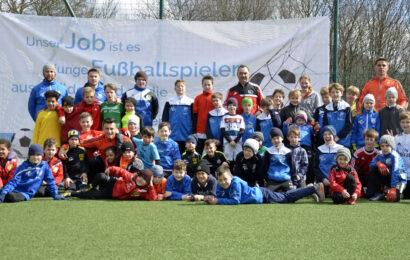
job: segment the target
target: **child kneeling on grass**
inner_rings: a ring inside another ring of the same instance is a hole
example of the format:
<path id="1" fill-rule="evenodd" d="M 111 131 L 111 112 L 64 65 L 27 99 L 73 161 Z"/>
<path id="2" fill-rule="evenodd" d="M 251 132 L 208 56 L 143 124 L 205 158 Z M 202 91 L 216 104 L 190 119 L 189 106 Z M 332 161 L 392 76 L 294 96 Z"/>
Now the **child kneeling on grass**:
<path id="1" fill-rule="evenodd" d="M 50 194 L 54 200 L 61 200 L 66 199 L 58 193 L 58 189 L 55 183 L 54 177 L 47 162 L 42 160 L 43 156 L 43 149 L 40 145 L 34 144 L 29 147 L 28 155 L 29 159 L 23 162 L 16 170 L 13 177 L 0 191 L 0 203 L 5 202 L 19 202 L 32 199 L 39 189 L 44 180 L 46 182 Z"/>
<path id="2" fill-rule="evenodd" d="M 342 148 L 337 151 L 336 160 L 336 165 L 331 168 L 329 175 L 330 188 L 329 189 L 332 199 L 335 204 L 341 204 L 346 203 L 351 205 L 355 204 L 357 199 L 361 194 L 361 189 L 362 187 L 357 173 L 353 167 L 349 165 L 351 158 L 351 154 L 349 149 L 345 148 Z"/>
<path id="3" fill-rule="evenodd" d="M 88 191 L 82 192 L 75 192 L 71 193 L 71 197 L 77 197 L 83 199 L 106 199 L 129 200 L 148 200 L 150 201 L 157 200 L 157 194 L 153 184 L 153 174 L 151 170 L 147 169 L 141 171 L 137 174 L 128 171 L 119 167 L 114 166 L 108 168 L 105 173 L 100 173 L 96 175 L 94 184 L 98 186 L 98 189 L 94 188 Z M 142 162 L 140 166 L 140 170 L 142 167 Z"/>
<path id="4" fill-rule="evenodd" d="M 265 188 L 259 187 L 249 187 L 247 183 L 236 176 L 232 176 L 232 174 L 227 163 L 223 163 L 217 170 L 218 183 L 216 193 L 216 197 L 212 196 L 205 196 L 204 201 L 212 205 L 218 204 L 221 205 L 254 204 L 271 203 L 291 203 L 308 196 L 316 194 L 317 198 L 317 202 L 323 202 L 325 197 L 323 183 L 318 183 L 308 187 L 291 190 L 283 193 L 275 192 Z"/>

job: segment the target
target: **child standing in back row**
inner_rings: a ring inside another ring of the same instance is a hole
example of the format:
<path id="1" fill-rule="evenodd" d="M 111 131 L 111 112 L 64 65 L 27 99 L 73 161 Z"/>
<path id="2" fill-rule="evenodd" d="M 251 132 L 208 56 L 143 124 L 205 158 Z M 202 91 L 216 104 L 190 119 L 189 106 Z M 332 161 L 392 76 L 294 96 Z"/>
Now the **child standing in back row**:
<path id="1" fill-rule="evenodd" d="M 215 139 L 222 143 L 223 139 L 221 131 L 221 125 L 222 117 L 229 112 L 222 105 L 223 95 L 219 92 L 217 92 L 212 94 L 212 103 L 214 107 L 215 108 L 208 113 L 208 117 L 206 131 L 206 135 L 207 139 Z"/>
<path id="2" fill-rule="evenodd" d="M 118 100 L 117 93 L 116 95 L 117 87 L 117 86 L 111 83 L 109 83 L 104 86 L 104 90 L 107 100 L 101 104 L 101 120 L 103 121 L 107 118 L 111 118 L 115 121 L 117 128 L 121 128 L 121 118 L 124 111 L 123 105 Z"/>
<path id="3" fill-rule="evenodd" d="M 242 151 L 242 145 L 240 141 L 242 137 L 245 127 L 244 121 L 242 116 L 236 114 L 236 110 L 238 105 L 236 98 L 230 98 L 227 102 L 228 113 L 222 118 L 221 125 L 221 129 L 222 135 L 224 139 L 224 152 L 227 158 L 230 163 L 231 167 L 233 167 L 234 161 L 238 153 Z"/>

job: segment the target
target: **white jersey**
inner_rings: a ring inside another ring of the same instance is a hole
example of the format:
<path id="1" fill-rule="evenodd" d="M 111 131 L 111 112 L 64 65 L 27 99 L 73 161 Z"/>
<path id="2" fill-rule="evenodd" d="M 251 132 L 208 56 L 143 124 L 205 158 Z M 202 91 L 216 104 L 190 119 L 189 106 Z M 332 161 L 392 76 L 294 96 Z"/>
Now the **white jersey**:
<path id="1" fill-rule="evenodd" d="M 394 150 L 398 151 L 397 152 L 402 158 L 406 169 L 407 169 L 408 172 L 410 168 L 410 134 L 406 134 L 402 133 L 403 134 L 396 135 L 395 138 L 395 146 Z M 410 174 L 407 174 L 407 179 L 410 180 Z"/>

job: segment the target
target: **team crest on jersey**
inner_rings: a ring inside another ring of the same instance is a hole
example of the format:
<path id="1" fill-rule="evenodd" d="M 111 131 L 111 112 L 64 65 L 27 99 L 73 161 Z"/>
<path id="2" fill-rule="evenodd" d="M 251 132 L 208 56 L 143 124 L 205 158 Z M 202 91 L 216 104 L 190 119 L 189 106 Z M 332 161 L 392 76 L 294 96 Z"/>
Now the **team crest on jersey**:
<path id="1" fill-rule="evenodd" d="M 247 94 L 253 94 L 253 92 L 250 88 L 247 92 L 249 93 Z"/>
<path id="2" fill-rule="evenodd" d="M 8 164 L 7 169 L 7 171 L 11 171 L 13 167 L 13 165 L 12 164 Z"/>
<path id="3" fill-rule="evenodd" d="M 59 172 L 58 171 L 58 167 L 57 166 L 53 166 L 52 168 L 52 172 L 55 173 Z"/>
<path id="4" fill-rule="evenodd" d="M 217 161 L 217 164 L 221 164 L 222 162 L 219 158 Z"/>
<path id="5" fill-rule="evenodd" d="M 373 125 L 374 124 L 376 123 L 376 118 L 371 118 L 370 121 Z"/>
<path id="6" fill-rule="evenodd" d="M 145 98 L 147 101 L 151 101 L 152 99 L 152 95 L 151 94 L 147 94 L 146 96 L 145 94 Z"/>
<path id="7" fill-rule="evenodd" d="M 363 124 L 365 123 L 365 120 L 363 119 L 361 119 L 357 122 L 362 125 Z"/>
<path id="8" fill-rule="evenodd" d="M 391 164 L 391 159 L 389 158 L 387 158 L 385 163 L 387 163 L 385 164 L 390 166 Z"/>
<path id="9" fill-rule="evenodd" d="M 84 154 L 79 154 L 79 160 L 82 161 L 84 160 Z"/>
<path id="10" fill-rule="evenodd" d="M 199 160 L 198 158 L 192 158 L 192 163 L 194 164 L 198 164 Z"/>

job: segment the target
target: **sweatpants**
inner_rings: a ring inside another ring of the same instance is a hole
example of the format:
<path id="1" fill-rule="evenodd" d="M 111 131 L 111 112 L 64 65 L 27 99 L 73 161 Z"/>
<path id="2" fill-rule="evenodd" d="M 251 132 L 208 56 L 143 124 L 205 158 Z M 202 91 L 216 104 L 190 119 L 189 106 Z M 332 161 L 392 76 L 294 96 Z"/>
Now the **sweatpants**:
<path id="1" fill-rule="evenodd" d="M 274 192 L 266 188 L 261 187 L 259 188 L 262 192 L 263 198 L 263 203 L 292 203 L 300 199 L 308 196 L 313 194 L 317 191 L 316 190 L 314 186 L 311 186 L 303 188 L 295 189 L 281 193 L 282 192 Z"/>
<path id="2" fill-rule="evenodd" d="M 267 186 L 267 188 L 274 192 L 281 190 L 287 191 L 290 190 L 294 189 L 294 188 L 293 184 L 291 180 L 287 181 L 281 182 L 268 181 Z"/>
<path id="3" fill-rule="evenodd" d="M 116 180 L 117 182 L 116 178 L 109 176 L 104 173 L 99 173 L 94 176 L 93 188 L 89 191 L 77 192 L 71 194 L 72 197 L 77 197 L 83 199 L 112 199 L 112 193 Z"/>
<path id="4" fill-rule="evenodd" d="M 373 197 L 376 193 L 383 193 L 383 186 L 388 187 L 390 187 L 391 180 L 391 176 L 389 175 L 385 176 L 380 174 L 376 167 L 375 169 L 371 169 L 368 179 L 368 184 L 366 197 L 369 198 Z"/>
<path id="5" fill-rule="evenodd" d="M 26 200 L 23 194 L 18 192 L 12 192 L 8 193 L 5 197 L 4 202 L 12 203 L 24 201 Z M 0 190 L 1 192 L 1 188 Z"/>
<path id="6" fill-rule="evenodd" d="M 357 185 L 357 184 L 353 175 L 349 174 L 348 174 L 344 182 L 343 186 L 350 195 L 353 195 L 354 191 L 355 192 Z M 341 192 L 335 192 L 331 194 L 331 197 L 332 199 L 335 204 L 342 204 L 351 198 L 345 198 L 343 197 Z"/>
<path id="7" fill-rule="evenodd" d="M 407 185 L 403 192 L 403 199 L 410 199 L 410 182 L 408 179 Z"/>

